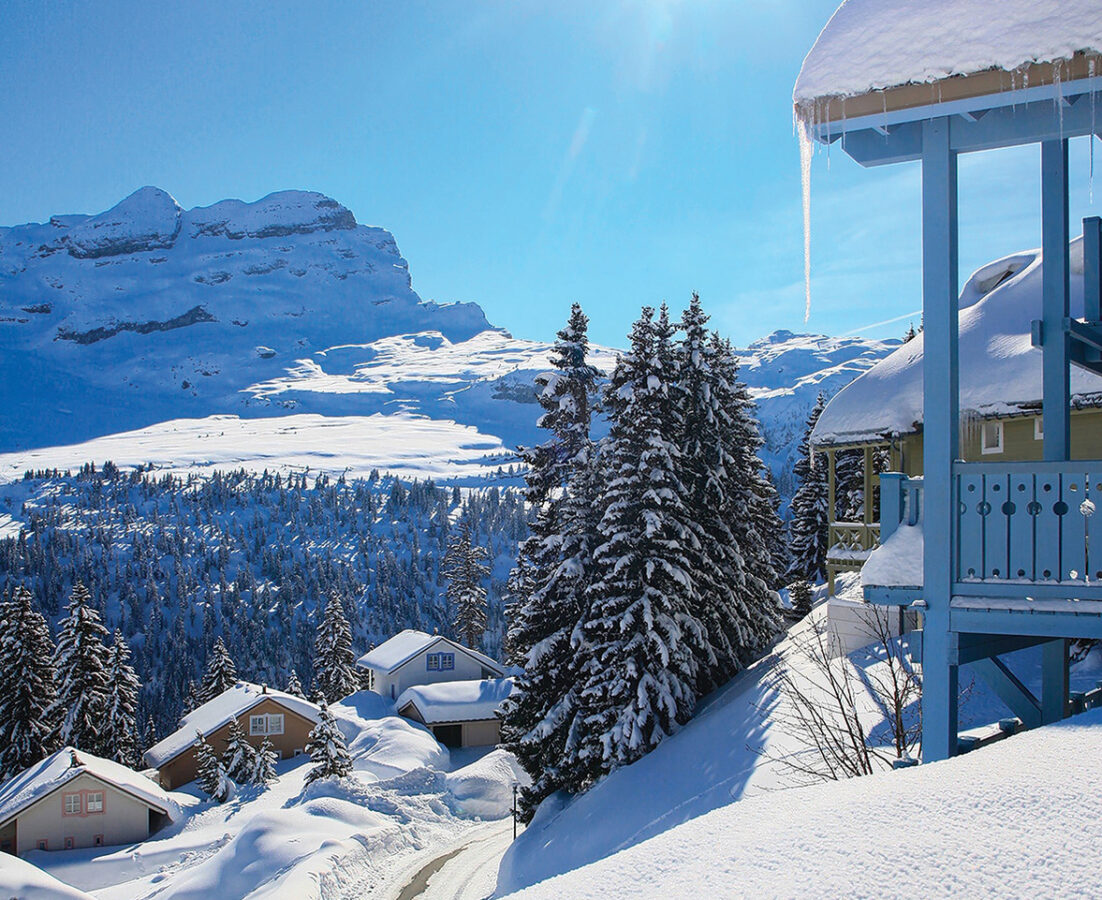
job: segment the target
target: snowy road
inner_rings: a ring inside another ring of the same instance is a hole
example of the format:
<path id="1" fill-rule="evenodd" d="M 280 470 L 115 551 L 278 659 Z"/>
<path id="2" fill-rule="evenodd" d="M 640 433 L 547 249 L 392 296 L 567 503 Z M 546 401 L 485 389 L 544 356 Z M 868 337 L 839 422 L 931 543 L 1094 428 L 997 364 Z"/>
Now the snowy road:
<path id="1" fill-rule="evenodd" d="M 505 819 L 479 828 L 461 843 L 436 856 L 409 875 L 396 895 L 397 900 L 483 900 L 492 894 L 496 887 L 498 868 L 501 858 L 512 841 L 512 819 Z"/>

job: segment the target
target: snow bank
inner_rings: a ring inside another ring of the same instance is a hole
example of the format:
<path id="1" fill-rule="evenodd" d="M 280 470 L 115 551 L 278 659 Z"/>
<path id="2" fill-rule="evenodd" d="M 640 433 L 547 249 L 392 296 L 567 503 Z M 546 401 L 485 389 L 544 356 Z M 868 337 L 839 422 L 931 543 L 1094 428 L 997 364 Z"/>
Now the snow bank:
<path id="1" fill-rule="evenodd" d="M 511 814 L 513 799 L 513 785 L 526 786 L 531 780 L 512 754 L 498 747 L 474 762 L 447 775 L 446 779 L 447 787 L 458 803 L 459 808 L 467 814 L 485 819 L 497 819 Z"/>
<path id="2" fill-rule="evenodd" d="M 1042 253 L 1038 250 L 1011 255 L 984 266 L 971 276 L 961 293 L 959 320 L 960 402 L 962 415 L 1007 415 L 1028 408 L 1035 412 L 1042 395 L 1042 353 L 1031 344 L 1031 322 L 1042 316 Z M 913 432 L 923 417 L 922 383 L 924 334 L 919 334 L 844 388 L 826 406 L 811 437 L 816 445 L 862 441 Z M 1084 313 L 1082 237 L 1071 241 L 1071 316 L 1082 317 Z M 1098 377 L 1077 367 L 1071 367 L 1071 391 L 1077 403 L 1094 405 L 1102 401 Z"/>
<path id="3" fill-rule="evenodd" d="M 1030 63 L 1067 60 L 1080 51 L 1102 53 L 1102 6 L 1095 0 L 1002 0 L 994 7 L 989 0 L 897 0 L 888 4 L 880 0 L 846 0 L 831 17 L 804 61 L 794 89 L 794 100 L 798 105 L 829 96 L 850 96 L 912 83 L 922 83 L 994 69 L 1013 70 Z"/>
<path id="4" fill-rule="evenodd" d="M 355 770 L 381 780 L 391 778 L 402 773 L 423 768 L 444 769 L 449 768 L 449 753 L 425 729 L 395 715 L 388 701 L 371 691 L 360 691 L 331 706 L 330 709 L 347 741 Z"/>
<path id="5" fill-rule="evenodd" d="M 91 900 L 91 895 L 68 885 L 48 874 L 30 863 L 5 853 L 0 855 L 0 894 L 7 900 Z"/>
<path id="6" fill-rule="evenodd" d="M 923 585 L 923 531 L 921 525 L 901 525 L 884 543 L 870 554 L 860 573 L 862 586 L 892 586 L 915 587 Z"/>
<path id="7" fill-rule="evenodd" d="M 1096 710 L 1060 724 L 1043 728 L 950 761 L 749 799 L 715 811 L 611 857 L 513 895 L 524 900 L 601 898 L 777 896 L 873 896 L 882 897 L 987 896 L 1078 897 L 1098 889 L 1097 846 L 1102 837 L 1102 796 L 1092 789 L 1102 748 L 1102 710 Z"/>
<path id="8" fill-rule="evenodd" d="M 510 678 L 445 682 L 410 687 L 403 692 L 394 704 L 394 708 L 400 711 L 410 702 L 414 705 L 426 724 L 494 719 L 502 703 L 511 695 L 515 682 Z"/>

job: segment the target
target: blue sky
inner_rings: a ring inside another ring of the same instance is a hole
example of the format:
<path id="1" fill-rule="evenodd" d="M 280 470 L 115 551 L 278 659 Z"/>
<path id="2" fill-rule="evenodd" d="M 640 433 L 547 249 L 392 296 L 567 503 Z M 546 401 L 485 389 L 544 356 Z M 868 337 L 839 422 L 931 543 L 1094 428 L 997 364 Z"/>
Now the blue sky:
<path id="1" fill-rule="evenodd" d="M 667 300 L 677 309 L 697 289 L 719 328 L 741 345 L 778 328 L 887 336 L 901 332 L 919 303 L 918 167 L 863 170 L 837 151 L 816 157 L 813 169 L 812 316 L 804 325 L 799 165 L 790 112 L 791 89 L 804 54 L 835 6 L 834 0 L 505 0 L 282 3 L 190 0 L 179 4 L 6 1 L 0 11 L 0 116 L 5 125 L 0 184 L 0 224 L 40 221 L 57 212 L 100 212 L 145 183 L 164 187 L 186 208 L 236 196 L 250 201 L 285 187 L 321 190 L 350 207 L 361 222 L 390 228 L 410 263 L 415 287 L 424 299 L 478 301 L 492 321 L 523 337 L 549 338 L 576 299 L 590 312 L 594 339 L 619 345 L 641 304 Z M 1037 153 L 1033 148 L 967 157 L 962 161 L 962 276 L 991 258 L 1039 243 Z M 1073 144 L 1073 217 L 1092 213 L 1086 139 Z"/>

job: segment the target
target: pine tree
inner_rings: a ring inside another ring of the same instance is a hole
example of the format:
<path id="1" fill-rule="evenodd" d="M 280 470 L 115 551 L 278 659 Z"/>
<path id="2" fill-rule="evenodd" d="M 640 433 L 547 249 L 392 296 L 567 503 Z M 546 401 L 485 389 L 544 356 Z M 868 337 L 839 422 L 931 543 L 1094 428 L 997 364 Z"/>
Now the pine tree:
<path id="1" fill-rule="evenodd" d="M 442 571 L 448 580 L 447 595 L 453 614 L 453 627 L 457 635 L 469 646 L 476 649 L 481 645 L 487 622 L 487 605 L 484 581 L 489 575 L 489 566 L 484 562 L 489 556 L 487 549 L 473 544 L 471 522 L 466 518 L 458 527 L 458 533 L 449 540 Z"/>
<path id="2" fill-rule="evenodd" d="M 642 757 L 688 720 L 695 705 L 697 674 L 695 647 L 704 639 L 700 622 L 691 615 L 697 603 L 690 567 L 699 543 L 677 474 L 681 454 L 677 445 L 682 425 L 668 318 L 664 309 L 655 323 L 652 309 L 646 308 L 632 330 L 630 353 L 619 361 L 605 396 L 611 423 L 607 452 L 609 464 L 598 533 L 602 543 L 594 549 L 594 579 L 588 589 L 589 614 L 582 631 L 590 650 L 582 672 L 580 721 L 567 749 L 573 789 L 584 789 L 601 775 Z"/>
<path id="3" fill-rule="evenodd" d="M 331 777 L 347 777 L 352 772 L 352 763 L 345 740 L 325 702 L 320 705 L 319 721 L 309 735 L 308 742 L 305 749 L 315 764 L 306 774 L 305 783 L 310 784 L 318 780 Z"/>
<path id="4" fill-rule="evenodd" d="M 268 737 L 265 737 L 259 748 L 255 751 L 253 767 L 248 780 L 251 784 L 259 786 L 266 786 L 276 779 L 275 765 L 278 759 L 278 754 L 274 749 Z"/>
<path id="5" fill-rule="evenodd" d="M 157 743 L 157 736 L 158 734 L 156 724 L 152 715 L 149 715 L 146 720 L 145 726 L 143 730 L 143 746 L 147 749 Z"/>
<path id="6" fill-rule="evenodd" d="M 753 527 L 754 510 L 759 501 L 755 470 L 761 468 L 757 453 L 761 443 L 744 388 L 737 379 L 737 362 L 731 350 L 706 331 L 707 318 L 695 293 L 682 319 L 683 338 L 679 356 L 684 415 L 679 469 L 699 544 L 689 567 L 696 587 L 693 614 L 703 625 L 705 639 L 695 645 L 698 665 L 697 693 L 704 694 L 727 681 L 761 650 L 779 627 L 774 596 L 760 573 L 747 572 L 747 558 L 761 566 L 761 538 Z"/>
<path id="7" fill-rule="evenodd" d="M 573 305 L 567 325 L 558 333 L 551 360 L 556 371 L 540 376 L 542 414 L 538 425 L 552 433 L 548 441 L 525 451 L 527 499 L 535 514 L 531 535 L 521 546 L 509 583 L 510 602 L 507 641 L 508 661 L 525 669 L 518 679 L 518 690 L 504 706 L 502 732 L 507 746 L 534 780 L 521 792 L 521 817 L 528 821 L 540 801 L 573 780 L 563 762 L 577 704 L 578 675 L 587 649 L 580 642 L 598 520 L 597 455 L 590 435 L 592 414 L 596 406 L 597 379 L 604 374 L 589 363 L 588 320 L 577 303 Z"/>
<path id="8" fill-rule="evenodd" d="M 0 671 L 4 676 L 0 688 L 0 781 L 18 773 L 44 758 L 56 749 L 57 711 L 54 706 L 57 697 L 56 672 L 53 661 L 55 652 L 46 620 L 33 606 L 33 598 L 29 590 L 19 586 L 10 602 L 5 603 L 0 611 Z"/>
<path id="9" fill-rule="evenodd" d="M 903 343 L 907 343 L 913 340 L 917 335 L 913 322 L 911 322 L 907 330 L 904 334 L 902 338 Z"/>
<path id="10" fill-rule="evenodd" d="M 212 799 L 219 803 L 223 803 L 232 796 L 234 787 L 214 749 L 205 739 L 201 733 L 197 731 L 196 753 L 197 769 L 197 779 L 200 789 Z"/>
<path id="11" fill-rule="evenodd" d="M 113 636 L 113 643 L 108 652 L 107 666 L 106 702 L 101 735 L 101 751 L 109 758 L 128 766 L 135 767 L 139 761 L 139 740 L 137 730 L 137 703 L 141 684 L 130 662 L 131 652 L 120 632 L 116 630 Z"/>
<path id="12" fill-rule="evenodd" d="M 92 602 L 90 591 L 78 581 L 73 588 L 65 617 L 60 624 L 55 663 L 59 679 L 58 697 L 55 706 L 61 715 L 58 733 L 58 744 L 73 746 L 95 754 L 103 752 L 101 734 L 107 703 L 107 666 L 108 652 L 104 642 L 107 632 Z"/>
<path id="13" fill-rule="evenodd" d="M 221 757 L 222 766 L 228 776 L 237 784 L 249 784 L 256 764 L 256 749 L 248 741 L 242 727 L 236 717 L 232 717 L 229 724 L 229 731 L 226 747 Z"/>
<path id="14" fill-rule="evenodd" d="M 805 580 L 794 581 L 788 588 L 792 606 L 792 615 L 797 619 L 802 619 L 810 613 L 812 608 L 812 594 L 811 585 Z"/>
<path id="15" fill-rule="evenodd" d="M 861 449 L 837 451 L 835 455 L 835 501 L 834 520 L 844 522 L 861 522 L 864 511 L 864 454 Z"/>
<path id="16" fill-rule="evenodd" d="M 793 498 L 791 507 L 790 538 L 791 563 L 788 574 L 789 580 L 804 579 L 814 583 L 825 577 L 825 564 L 829 531 L 828 512 L 828 491 L 826 467 L 813 461 L 810 439 L 816 423 L 825 406 L 825 396 L 820 394 L 816 405 L 809 416 L 805 433 L 800 446 L 800 455 L 793 469 L 800 485 Z"/>
<path id="17" fill-rule="evenodd" d="M 188 687 L 184 704 L 184 715 L 194 710 L 203 702 L 200 698 L 200 692 L 199 687 L 193 679 L 188 680 Z"/>
<path id="18" fill-rule="evenodd" d="M 315 690 L 328 702 L 333 704 L 359 689 L 359 678 L 356 668 L 356 658 L 351 649 L 352 634 L 340 597 L 334 593 L 329 598 L 326 604 L 323 619 L 316 632 L 314 665 L 315 671 Z"/>
<path id="19" fill-rule="evenodd" d="M 295 669 L 292 669 L 285 690 L 286 693 L 305 699 L 305 692 Z"/>
<path id="20" fill-rule="evenodd" d="M 207 667 L 200 687 L 199 698 L 202 703 L 208 702 L 236 685 L 238 680 L 236 667 L 221 637 L 219 637 L 213 646 L 207 662 Z"/>

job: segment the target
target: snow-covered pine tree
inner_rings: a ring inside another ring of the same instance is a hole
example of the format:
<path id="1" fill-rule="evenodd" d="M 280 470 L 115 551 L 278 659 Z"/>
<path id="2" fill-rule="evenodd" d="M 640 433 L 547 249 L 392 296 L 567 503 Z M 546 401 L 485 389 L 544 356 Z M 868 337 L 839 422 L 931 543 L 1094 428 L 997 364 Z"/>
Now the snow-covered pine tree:
<path id="1" fill-rule="evenodd" d="M 0 671 L 4 676 L 0 688 L 0 781 L 16 774 L 44 758 L 56 749 L 57 711 L 54 705 L 57 695 L 54 647 L 45 618 L 35 609 L 30 591 L 21 585 L 0 613 Z"/>
<path id="2" fill-rule="evenodd" d="M 743 558 L 745 579 L 742 612 L 741 663 L 745 665 L 757 658 L 771 643 L 782 626 L 776 588 L 780 579 L 781 564 L 787 560 L 783 525 L 778 514 L 779 498 L 759 453 L 764 444 L 756 417 L 756 407 L 746 384 L 738 378 L 738 359 L 729 342 L 713 333 L 711 341 L 714 353 L 712 364 L 717 376 L 715 391 L 720 396 L 716 405 L 728 411 L 730 426 L 725 432 L 728 437 L 728 452 L 734 461 L 738 474 L 727 497 L 731 530 Z"/>
<path id="3" fill-rule="evenodd" d="M 836 451 L 835 456 L 835 506 L 834 517 L 836 521 L 851 522 L 858 522 L 862 520 L 864 509 L 864 453 L 860 449 Z"/>
<path id="4" fill-rule="evenodd" d="M 66 616 L 60 623 L 55 662 L 59 685 L 55 709 L 61 712 L 57 744 L 73 746 L 95 754 L 102 754 L 101 735 L 106 706 L 107 664 L 108 651 L 104 643 L 107 632 L 94 605 L 89 590 L 78 581 L 72 590 Z"/>
<path id="5" fill-rule="evenodd" d="M 276 779 L 275 765 L 279 756 L 266 736 L 258 749 L 255 752 L 253 767 L 249 777 L 249 783 L 259 786 L 266 786 Z"/>
<path id="6" fill-rule="evenodd" d="M 305 749 L 315 764 L 306 774 L 304 783 L 309 784 L 321 779 L 332 777 L 345 777 L 352 772 L 352 763 L 344 737 L 326 703 L 321 702 L 319 720 L 309 735 L 308 742 Z"/>
<path id="7" fill-rule="evenodd" d="M 582 674 L 580 717 L 567 745 L 568 788 L 581 791 L 602 775 L 645 755 L 690 718 L 696 701 L 696 645 L 703 640 L 703 628 L 691 612 L 697 605 L 691 566 L 699 545 L 677 473 L 683 424 L 675 390 L 677 374 L 673 366 L 672 331 L 664 309 L 656 323 L 652 309 L 646 307 L 632 330 L 630 352 L 620 359 L 604 397 L 611 422 L 606 453 L 609 461 L 598 532 L 600 541 L 593 558 L 594 579 L 588 589 L 589 613 L 582 632 L 589 649 Z"/>
<path id="8" fill-rule="evenodd" d="M 485 632 L 487 621 L 487 606 L 485 580 L 489 575 L 489 566 L 484 562 L 489 556 L 488 550 L 473 543 L 471 523 L 467 518 L 459 524 L 457 532 L 449 541 L 441 572 L 448 578 L 447 596 L 453 615 L 452 624 L 456 634 L 470 647 L 478 650 Z"/>
<path id="9" fill-rule="evenodd" d="M 789 580 L 805 579 L 813 584 L 825 578 L 825 563 L 828 539 L 828 491 L 826 467 L 813 461 L 810 439 L 813 430 L 825 406 L 825 396 L 820 394 L 817 402 L 810 414 L 800 448 L 800 454 L 793 470 L 799 484 L 791 504 L 790 543 L 791 564 L 787 576 Z"/>
<path id="10" fill-rule="evenodd" d="M 335 592 L 328 597 L 322 621 L 316 630 L 314 664 L 315 674 L 314 687 L 328 702 L 334 703 L 358 690 L 360 686 L 359 676 L 356 670 L 356 658 L 351 648 L 352 634 L 341 598 Z"/>
<path id="11" fill-rule="evenodd" d="M 238 680 L 236 667 L 221 637 L 215 641 L 208 658 L 206 670 L 200 687 L 199 696 L 200 703 L 205 703 L 217 697 L 227 690 L 235 686 Z"/>
<path id="12" fill-rule="evenodd" d="M 197 708 L 203 702 L 200 698 L 200 691 L 199 687 L 193 679 L 188 681 L 188 686 L 184 704 L 183 714 L 189 713 Z"/>
<path id="13" fill-rule="evenodd" d="M 143 746 L 147 749 L 157 743 L 157 737 L 158 735 L 155 721 L 152 715 L 148 715 L 142 735 Z"/>
<path id="14" fill-rule="evenodd" d="M 735 534 L 738 515 L 747 516 L 748 499 L 754 491 L 741 458 L 756 451 L 753 432 L 743 414 L 744 404 L 735 379 L 737 370 L 722 344 L 713 341 L 698 295 L 694 293 L 681 321 L 684 336 L 679 348 L 680 382 L 684 419 L 678 470 L 697 531 L 699 550 L 685 549 L 694 556 L 690 569 L 696 587 L 693 613 L 703 626 L 705 639 L 695 645 L 698 665 L 697 693 L 704 694 L 729 680 L 762 645 L 762 620 L 776 604 L 755 578 L 747 575 L 743 543 L 755 539 L 742 522 L 742 540 Z"/>
<path id="15" fill-rule="evenodd" d="M 201 732 L 197 732 L 196 754 L 197 768 L 197 781 L 201 790 L 218 803 L 222 803 L 229 799 L 233 794 L 234 785 L 225 770 L 213 747 L 206 741 Z"/>
<path id="16" fill-rule="evenodd" d="M 236 717 L 232 717 L 229 724 L 229 732 L 225 749 L 221 757 L 222 766 L 228 776 L 237 784 L 246 784 L 251 783 L 251 779 L 256 763 L 257 750 L 249 742 L 242 727 Z"/>
<path id="17" fill-rule="evenodd" d="M 549 441 L 523 452 L 527 463 L 527 500 L 535 512 L 531 536 L 522 545 L 509 582 L 511 599 L 507 639 L 509 661 L 524 668 L 516 691 L 503 710 L 503 738 L 534 781 L 521 791 L 520 812 L 526 822 L 544 797 L 565 786 L 568 780 L 562 767 L 566 743 L 573 718 L 578 671 L 586 649 L 571 642 L 584 620 L 586 588 L 599 515 L 595 476 L 596 454 L 590 435 L 592 413 L 596 405 L 597 379 L 604 374 L 589 363 L 588 319 L 576 303 L 564 328 L 558 333 L 552 356 L 554 371 L 539 376 L 541 415 L 539 426 L 552 432 Z"/>
<path id="18" fill-rule="evenodd" d="M 792 606 L 792 616 L 797 619 L 802 619 L 810 613 L 812 608 L 812 592 L 810 584 L 805 580 L 800 579 L 792 583 L 788 588 Z"/>
<path id="19" fill-rule="evenodd" d="M 306 695 L 296 671 L 292 667 L 288 680 L 285 692 L 294 696 L 305 699 Z"/>
<path id="20" fill-rule="evenodd" d="M 108 651 L 107 668 L 106 700 L 101 737 L 101 751 L 109 758 L 128 766 L 137 767 L 140 757 L 137 727 L 137 702 L 141 684 L 130 662 L 131 652 L 120 632 L 116 630 L 113 636 L 113 642 Z"/>

